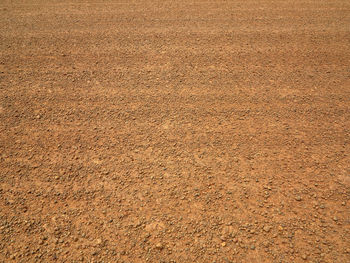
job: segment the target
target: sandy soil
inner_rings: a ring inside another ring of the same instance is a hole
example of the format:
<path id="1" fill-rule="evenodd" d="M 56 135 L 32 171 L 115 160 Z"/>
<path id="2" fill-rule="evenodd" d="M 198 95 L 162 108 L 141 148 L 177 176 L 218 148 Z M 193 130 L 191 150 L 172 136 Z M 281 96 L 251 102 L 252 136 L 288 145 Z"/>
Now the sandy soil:
<path id="1" fill-rule="evenodd" d="M 350 2 L 344 0 L 210 1 L 128 1 L 120 2 L 98 1 L 3 1 L 0 7 L 0 262 L 224 262 L 325 262 L 350 263 Z"/>

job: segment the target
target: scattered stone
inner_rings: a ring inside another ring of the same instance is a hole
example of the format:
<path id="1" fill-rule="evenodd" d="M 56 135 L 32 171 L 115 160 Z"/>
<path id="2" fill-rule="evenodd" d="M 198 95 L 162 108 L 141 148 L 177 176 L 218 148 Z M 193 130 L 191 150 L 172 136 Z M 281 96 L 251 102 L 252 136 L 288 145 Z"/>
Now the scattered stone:
<path id="1" fill-rule="evenodd" d="M 299 196 L 296 196 L 295 200 L 296 198 L 296 201 L 301 201 L 302 200 L 301 196 L 297 195 Z"/>
<path id="2" fill-rule="evenodd" d="M 162 243 L 158 242 L 156 245 L 156 247 L 158 250 L 162 250 L 164 247 Z"/>
<path id="3" fill-rule="evenodd" d="M 307 259 L 307 255 L 303 254 L 302 257 L 303 260 L 306 260 Z"/>
<path id="4" fill-rule="evenodd" d="M 271 228 L 271 226 L 264 226 L 263 230 L 266 232 L 270 232 Z"/>

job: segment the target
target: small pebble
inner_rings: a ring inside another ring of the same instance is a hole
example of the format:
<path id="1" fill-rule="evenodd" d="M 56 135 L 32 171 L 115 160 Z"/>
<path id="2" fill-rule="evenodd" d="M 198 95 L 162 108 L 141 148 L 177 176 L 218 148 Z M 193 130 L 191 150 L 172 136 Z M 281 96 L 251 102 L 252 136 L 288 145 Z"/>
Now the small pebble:
<path id="1" fill-rule="evenodd" d="M 164 248 L 163 244 L 159 242 L 159 243 L 156 244 L 156 248 L 160 250 L 162 250 Z"/>
<path id="2" fill-rule="evenodd" d="M 269 226 L 264 226 L 263 230 L 266 232 L 269 232 L 271 229 L 271 227 Z"/>

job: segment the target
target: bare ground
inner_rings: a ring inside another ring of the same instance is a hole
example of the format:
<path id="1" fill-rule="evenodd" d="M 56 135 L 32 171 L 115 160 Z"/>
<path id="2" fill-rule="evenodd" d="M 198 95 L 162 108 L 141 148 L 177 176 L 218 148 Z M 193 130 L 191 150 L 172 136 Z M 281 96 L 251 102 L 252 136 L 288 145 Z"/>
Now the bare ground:
<path id="1" fill-rule="evenodd" d="M 350 18 L 350 2 L 344 0 L 228 1 L 131 1 L 119 2 L 99 1 L 3 1 L 0 7 L 0 262 L 282 262 L 350 262 Z"/>

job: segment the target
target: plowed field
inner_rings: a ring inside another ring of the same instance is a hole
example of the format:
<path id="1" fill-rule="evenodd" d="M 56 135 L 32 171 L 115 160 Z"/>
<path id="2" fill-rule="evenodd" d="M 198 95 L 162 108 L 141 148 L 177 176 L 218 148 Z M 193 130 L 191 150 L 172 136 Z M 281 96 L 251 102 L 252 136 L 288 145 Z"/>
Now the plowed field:
<path id="1" fill-rule="evenodd" d="M 343 0 L 293 0 L 133 1 L 11 1 L 1 0 L 0 9 L 0 262 L 144 262 L 175 263 L 194 262 L 207 263 L 320 262 L 349 263 L 350 257 L 350 2 Z"/>

